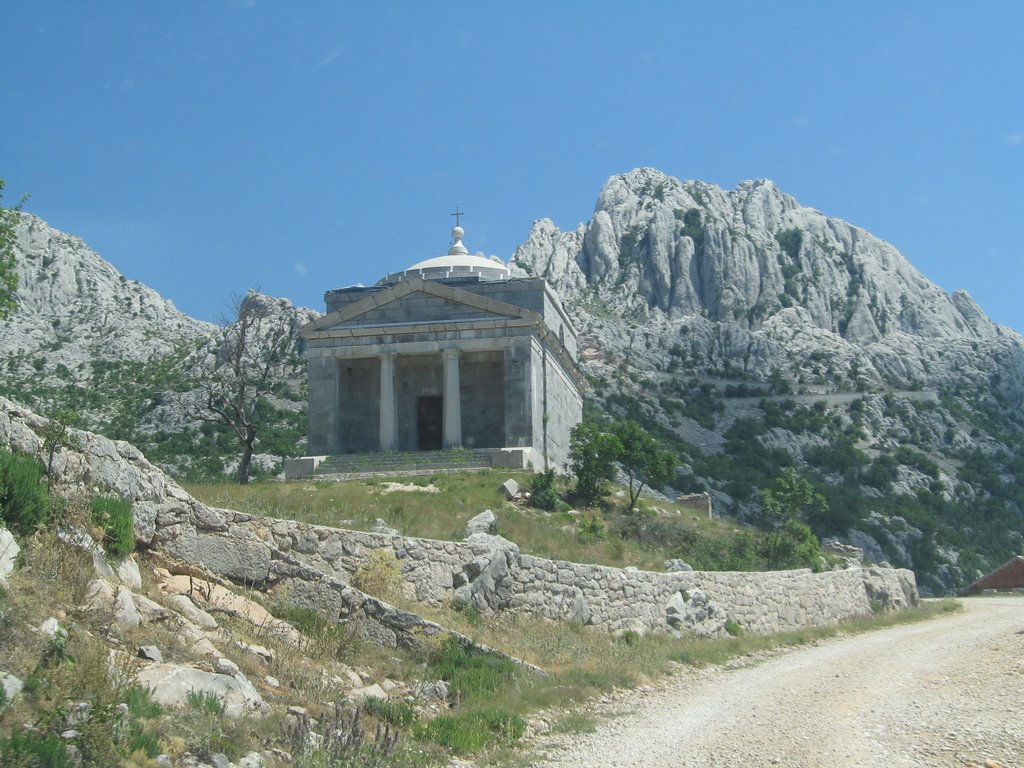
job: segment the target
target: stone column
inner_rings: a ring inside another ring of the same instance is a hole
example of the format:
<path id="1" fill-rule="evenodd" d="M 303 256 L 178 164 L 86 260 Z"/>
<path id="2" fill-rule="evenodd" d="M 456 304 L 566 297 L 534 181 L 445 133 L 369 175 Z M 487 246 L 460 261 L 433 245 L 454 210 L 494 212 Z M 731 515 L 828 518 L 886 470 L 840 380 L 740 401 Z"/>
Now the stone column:
<path id="1" fill-rule="evenodd" d="M 442 350 L 444 376 L 443 415 L 443 446 L 446 449 L 462 447 L 460 380 L 460 354 L 458 350 L 452 349 Z"/>
<path id="2" fill-rule="evenodd" d="M 396 352 L 387 352 L 379 355 L 380 363 L 380 418 L 379 422 L 380 444 L 381 451 L 396 451 L 398 446 L 398 431 L 395 380 L 395 364 Z"/>

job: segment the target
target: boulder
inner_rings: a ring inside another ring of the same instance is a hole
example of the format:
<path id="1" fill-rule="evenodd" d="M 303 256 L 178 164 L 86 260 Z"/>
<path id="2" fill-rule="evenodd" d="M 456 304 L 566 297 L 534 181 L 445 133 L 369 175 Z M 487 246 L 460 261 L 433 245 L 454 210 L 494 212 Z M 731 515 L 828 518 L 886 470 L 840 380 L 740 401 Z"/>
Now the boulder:
<path id="1" fill-rule="evenodd" d="M 7 577 L 13 572 L 17 557 L 20 552 L 20 548 L 11 532 L 5 528 L 0 528 L 0 586 L 6 586 Z"/>
<path id="2" fill-rule="evenodd" d="M 5 700 L 8 703 L 23 690 L 23 681 L 11 674 L 4 672 L 0 672 L 0 686 L 3 689 Z"/>
<path id="3" fill-rule="evenodd" d="M 206 533 L 191 531 L 162 543 L 163 547 L 170 555 L 185 562 L 198 564 L 223 577 L 247 584 L 263 584 L 268 580 L 271 560 L 270 546 L 253 536 L 233 530 L 229 532 Z"/>
<path id="4" fill-rule="evenodd" d="M 513 479 L 509 478 L 505 482 L 501 484 L 500 488 L 504 494 L 507 500 L 514 500 L 518 495 L 520 491 L 520 485 Z"/>
<path id="5" fill-rule="evenodd" d="M 163 606 L 143 595 L 132 593 L 132 598 L 138 611 L 144 622 L 154 622 L 166 620 L 172 616 L 172 612 Z"/>
<path id="6" fill-rule="evenodd" d="M 58 530 L 58 538 L 66 544 L 89 553 L 92 559 L 94 570 L 101 579 L 114 579 L 114 570 L 106 560 L 106 554 L 101 545 L 93 539 L 91 535 L 82 528 L 77 526 L 72 528 Z"/>
<path id="7" fill-rule="evenodd" d="M 229 675 L 206 672 L 192 667 L 172 664 L 152 664 L 139 671 L 136 678 L 139 685 L 150 689 L 154 701 L 162 705 L 176 707 L 187 705 L 189 694 L 194 693 L 215 697 L 223 703 L 225 715 L 236 718 L 248 714 L 265 714 L 270 708 L 243 674 Z"/>
<path id="8" fill-rule="evenodd" d="M 675 631 L 688 631 L 701 636 L 708 637 L 721 634 L 726 620 L 720 616 L 717 604 L 701 590 L 695 589 L 688 592 L 676 592 L 669 600 L 665 610 L 666 624 Z"/>
<path id="9" fill-rule="evenodd" d="M 163 658 L 162 653 L 158 647 L 153 645 L 149 645 L 145 646 L 140 646 L 137 651 L 137 656 L 140 658 L 152 661 L 159 663 L 163 663 Z"/>
<path id="10" fill-rule="evenodd" d="M 453 592 L 452 600 L 455 605 L 473 605 L 482 612 L 494 612 L 508 607 L 511 603 L 513 579 L 512 571 L 519 566 L 520 554 L 518 546 L 502 537 L 477 532 L 467 537 L 466 542 L 470 544 L 477 557 L 465 565 L 458 579 L 463 584 Z"/>
<path id="11" fill-rule="evenodd" d="M 682 560 L 677 558 L 675 558 L 664 561 L 663 567 L 666 572 L 692 572 L 694 569 L 689 564 Z"/>
<path id="12" fill-rule="evenodd" d="M 122 584 L 134 590 L 141 589 L 142 585 L 142 580 L 138 565 L 134 558 L 128 557 L 122 560 L 116 567 L 116 573 Z"/>
<path id="13" fill-rule="evenodd" d="M 42 622 L 36 630 L 39 634 L 50 640 L 55 640 L 59 638 L 67 638 L 67 631 L 62 628 L 56 618 L 50 617 Z"/>
<path id="14" fill-rule="evenodd" d="M 196 606 L 194 602 L 186 595 L 182 594 L 176 594 L 168 597 L 166 601 L 171 608 L 179 613 L 191 622 L 204 630 L 213 630 L 217 629 L 218 625 L 214 617 L 209 613 Z"/>
<path id="15" fill-rule="evenodd" d="M 378 683 L 350 691 L 348 695 L 348 699 L 353 702 L 359 702 L 365 699 L 372 698 L 387 700 L 388 696 Z"/>
<path id="16" fill-rule="evenodd" d="M 115 589 L 114 585 L 103 579 L 94 579 L 88 586 L 86 590 L 84 608 L 89 611 L 110 611 L 112 607 L 115 595 Z"/>
<path id="17" fill-rule="evenodd" d="M 497 523 L 495 515 L 492 510 L 488 509 L 483 512 L 475 516 L 468 521 L 466 527 L 466 535 L 470 536 L 476 533 L 493 534 L 497 531 Z"/>
<path id="18" fill-rule="evenodd" d="M 141 625 L 143 619 L 138 610 L 131 591 L 123 586 L 118 586 L 113 601 L 113 621 L 119 627 L 126 630 L 134 629 Z"/>

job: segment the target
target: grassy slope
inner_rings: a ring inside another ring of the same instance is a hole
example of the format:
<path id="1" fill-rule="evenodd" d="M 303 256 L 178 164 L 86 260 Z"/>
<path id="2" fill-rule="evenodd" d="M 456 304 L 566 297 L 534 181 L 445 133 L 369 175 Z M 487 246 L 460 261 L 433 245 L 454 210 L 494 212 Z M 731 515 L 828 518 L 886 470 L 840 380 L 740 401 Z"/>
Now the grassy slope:
<path id="1" fill-rule="evenodd" d="M 235 760 L 251 749 L 282 748 L 294 753 L 299 768 L 334 765 L 425 766 L 444 762 L 450 753 L 473 754 L 478 764 L 515 764 L 526 758 L 513 745 L 526 731 L 527 717 L 538 727 L 565 730 L 589 727 L 586 700 L 619 687 L 635 685 L 669 673 L 675 665 L 721 663 L 735 656 L 805 642 L 837 632 L 836 628 L 817 628 L 778 637 L 740 636 L 718 641 L 625 635 L 618 639 L 590 628 L 503 616 L 488 620 L 474 613 L 407 605 L 492 647 L 529 661 L 547 671 L 539 676 L 489 657 L 471 656 L 442 645 L 418 654 L 364 645 L 342 626 L 329 624 L 316 615 L 273 605 L 269 608 L 293 622 L 308 639 L 301 650 L 285 645 L 258 626 L 217 614 L 223 631 L 216 643 L 259 688 L 274 710 L 267 719 L 225 719 L 214 702 L 197 700 L 181 711 L 155 707 L 132 683 L 134 648 L 152 644 L 162 649 L 167 660 L 191 664 L 194 655 L 157 621 L 127 632 L 110 625 L 108 617 L 81 609 L 93 571 L 88 559 L 43 530 L 23 542 L 26 553 L 7 590 L 0 590 L 0 649 L 4 668 L 26 681 L 28 690 L 11 703 L 0 703 L 0 751 L 20 739 L 24 723 L 34 724 L 33 747 L 64 751 L 58 735 L 67 729 L 66 714 L 75 702 L 91 702 L 90 717 L 73 740 L 88 765 L 151 766 L 155 754 L 191 754 L 208 761 L 219 751 Z M 549 514 L 503 502 L 497 491 L 505 473 L 485 471 L 419 479 L 409 486 L 442 488 L 435 494 L 407 488 L 385 493 L 386 481 L 198 486 L 191 489 L 207 502 L 257 513 L 366 528 L 380 518 L 410 534 L 443 538 L 459 535 L 467 519 L 486 507 L 495 509 L 505 533 L 528 551 L 576 560 L 657 567 L 666 552 L 656 548 L 580 535 L 580 516 L 564 513 Z M 370 748 L 377 725 L 389 724 L 403 733 L 400 748 L 379 761 L 300 748 L 285 709 L 299 703 L 323 724 L 337 721 L 333 702 L 345 700 L 348 682 L 342 667 L 355 668 L 370 682 L 404 681 L 389 702 L 360 705 L 364 748 Z M 704 537 L 731 535 L 729 523 L 704 520 L 666 503 L 646 514 L 699 530 Z M 455 695 L 453 707 L 418 698 L 412 708 L 404 702 L 414 680 L 448 680 Z M 54 615 L 70 633 L 66 643 L 49 643 L 28 628 Z M 239 650 L 234 640 L 268 646 L 276 653 L 269 665 Z M 589 513 L 612 528 L 620 522 L 621 511 L 612 503 L 604 510 Z M 87 499 L 61 506 L 66 519 L 85 521 Z M 159 600 L 150 565 L 142 555 L 143 590 Z M 110 676 L 107 660 L 110 649 L 119 651 L 116 676 Z M 907 620 L 921 614 L 913 612 L 883 619 Z M 280 688 L 265 683 L 266 675 L 278 678 Z M 120 703 L 128 704 L 128 714 L 118 714 Z"/>
<path id="2" fill-rule="evenodd" d="M 691 558 L 699 565 L 700 549 L 718 541 L 726 547 L 738 529 L 734 523 L 716 518 L 711 520 L 672 503 L 643 500 L 640 511 L 631 516 L 622 515 L 622 497 L 611 497 L 604 508 L 547 512 L 505 500 L 498 486 L 510 476 L 528 490 L 531 475 L 497 470 L 481 470 L 476 472 L 443 474 L 413 478 L 388 478 L 342 482 L 254 483 L 244 486 L 229 483 L 185 485 L 187 490 L 205 503 L 253 514 L 299 520 L 314 524 L 370 531 L 378 519 L 410 536 L 439 539 L 463 539 L 466 521 L 488 508 L 495 512 L 500 534 L 518 544 L 522 552 L 549 558 L 622 567 L 631 566 L 660 571 L 667 557 Z M 693 534 L 679 537 L 690 541 L 644 544 L 617 534 L 621 526 L 640 520 L 658 520 L 668 527 Z M 388 490 L 394 482 L 423 489 L 438 488 L 437 494 L 420 490 Z"/>

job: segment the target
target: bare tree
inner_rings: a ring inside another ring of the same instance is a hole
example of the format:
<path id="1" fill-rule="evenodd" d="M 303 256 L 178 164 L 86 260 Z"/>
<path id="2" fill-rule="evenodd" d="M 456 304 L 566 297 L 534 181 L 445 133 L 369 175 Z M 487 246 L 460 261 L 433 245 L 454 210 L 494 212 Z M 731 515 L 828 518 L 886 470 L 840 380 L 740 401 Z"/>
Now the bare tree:
<path id="1" fill-rule="evenodd" d="M 282 367 L 289 353 L 290 331 L 289 325 L 275 322 L 274 314 L 266 298 L 251 289 L 245 296 L 234 300 L 232 306 L 235 318 L 223 327 L 214 366 L 199 383 L 201 399 L 193 415 L 201 420 L 226 426 L 234 433 L 242 447 L 242 454 L 236 475 L 237 483 L 248 483 L 255 440 L 259 429 L 258 410 L 260 403 L 284 386 Z"/>

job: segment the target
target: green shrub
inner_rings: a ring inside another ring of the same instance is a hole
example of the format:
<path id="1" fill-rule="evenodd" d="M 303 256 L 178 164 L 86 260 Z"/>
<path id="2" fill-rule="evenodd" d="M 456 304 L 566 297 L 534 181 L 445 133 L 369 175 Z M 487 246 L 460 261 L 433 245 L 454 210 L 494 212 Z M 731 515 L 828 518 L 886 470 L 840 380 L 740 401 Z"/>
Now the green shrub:
<path id="1" fill-rule="evenodd" d="M 41 482 L 42 469 L 39 463 L 31 456 L 0 451 L 0 518 L 10 530 L 19 535 L 29 535 L 46 521 L 49 508 L 49 497 L 45 487 Z"/>
<path id="2" fill-rule="evenodd" d="M 158 703 L 152 700 L 150 689 L 136 685 L 127 690 L 124 701 L 131 715 L 136 718 L 145 719 L 155 718 L 163 714 L 164 708 Z"/>
<path id="3" fill-rule="evenodd" d="M 20 766 L 38 766 L 48 768 L 72 768 L 75 764 L 68 756 L 65 743 L 57 734 L 42 734 L 30 731 L 14 730 L 10 735 L 0 740 L 0 764 Z"/>
<path id="4" fill-rule="evenodd" d="M 111 556 L 119 558 L 127 555 L 134 551 L 135 547 L 134 525 L 132 507 L 131 503 L 118 497 L 110 497 L 101 496 L 92 498 L 91 511 L 93 522 L 103 526 L 104 532 L 103 546 Z"/>
<path id="5" fill-rule="evenodd" d="M 519 739 L 525 731 L 525 722 L 517 715 L 499 709 L 486 709 L 450 716 L 439 716 L 416 731 L 418 737 L 444 746 L 459 754 L 476 753 L 493 744 L 507 744 Z"/>
<path id="6" fill-rule="evenodd" d="M 190 707 L 200 712 L 212 715 L 219 716 L 223 715 L 225 711 L 225 706 L 222 700 L 215 694 L 206 692 L 202 692 L 193 690 L 187 694 L 187 702 Z"/>
<path id="7" fill-rule="evenodd" d="M 621 636 L 621 640 L 628 646 L 632 647 L 638 645 L 642 639 L 640 634 L 635 630 L 625 630 Z"/>
<path id="8" fill-rule="evenodd" d="M 556 476 L 554 468 L 533 475 L 530 486 L 530 502 L 531 506 L 548 511 L 556 511 L 559 499 L 555 486 Z"/>
<path id="9" fill-rule="evenodd" d="M 591 515 L 590 517 L 579 521 L 579 529 L 576 537 L 581 541 L 584 542 L 605 541 L 607 537 L 607 530 L 603 521 L 595 515 Z"/>
<path id="10" fill-rule="evenodd" d="M 735 621 L 730 619 L 725 622 L 724 629 L 731 637 L 738 637 L 743 636 L 744 632 L 740 624 Z"/>
<path id="11" fill-rule="evenodd" d="M 385 699 L 373 697 L 366 697 L 362 703 L 362 710 L 396 726 L 410 726 L 414 719 L 414 711 L 410 705 L 404 702 L 392 702 Z"/>
<path id="12" fill-rule="evenodd" d="M 429 664 L 431 675 L 439 677 L 450 684 L 452 694 L 458 701 L 477 694 L 496 691 L 517 674 L 517 667 L 510 659 L 496 654 L 475 650 L 468 650 L 453 638 L 448 638 L 436 658 Z"/>

